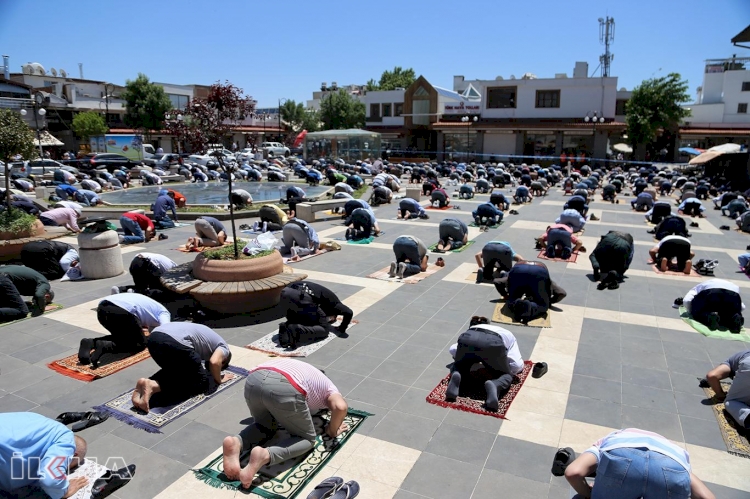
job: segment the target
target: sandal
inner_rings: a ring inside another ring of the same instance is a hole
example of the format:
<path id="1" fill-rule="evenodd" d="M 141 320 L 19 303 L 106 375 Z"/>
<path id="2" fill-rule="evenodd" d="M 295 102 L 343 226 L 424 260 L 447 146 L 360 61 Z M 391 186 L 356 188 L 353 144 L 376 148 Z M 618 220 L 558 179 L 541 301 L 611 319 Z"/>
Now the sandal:
<path id="1" fill-rule="evenodd" d="M 575 452 L 572 448 L 568 447 L 569 448 L 560 448 L 556 453 L 553 462 L 551 473 L 555 476 L 559 477 L 563 476 L 568 465 L 573 462 L 576 456 Z"/>
<path id="2" fill-rule="evenodd" d="M 102 476 L 94 481 L 91 492 L 91 499 L 102 499 L 109 496 L 117 490 L 125 486 L 134 476 L 137 465 L 133 464 L 115 471 L 109 470 Z"/>
<path id="3" fill-rule="evenodd" d="M 349 481 L 342 485 L 334 494 L 330 499 L 353 499 L 359 494 L 360 488 L 359 484 L 355 481 Z"/>
<path id="4" fill-rule="evenodd" d="M 343 479 L 339 477 L 329 477 L 324 480 L 314 488 L 312 492 L 307 497 L 307 499 L 322 499 L 330 497 L 332 495 L 343 486 Z"/>
<path id="5" fill-rule="evenodd" d="M 90 427 L 97 425 L 106 421 L 109 417 L 109 413 L 103 412 L 87 412 L 79 421 L 74 424 L 71 428 L 74 432 L 77 432 Z"/>
<path id="6" fill-rule="evenodd" d="M 71 424 L 79 421 L 85 417 L 87 413 L 83 412 L 65 412 L 56 417 L 56 421 L 57 421 L 65 425 Z"/>

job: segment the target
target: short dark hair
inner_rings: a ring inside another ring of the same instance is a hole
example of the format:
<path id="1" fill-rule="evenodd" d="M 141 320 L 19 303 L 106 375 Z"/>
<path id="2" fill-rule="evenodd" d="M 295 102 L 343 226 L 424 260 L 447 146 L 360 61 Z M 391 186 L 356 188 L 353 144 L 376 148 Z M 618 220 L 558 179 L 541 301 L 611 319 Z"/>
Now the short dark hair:
<path id="1" fill-rule="evenodd" d="M 229 366 L 232 356 L 231 350 L 227 349 L 227 353 L 228 352 L 222 364 L 222 369 L 226 369 Z"/>

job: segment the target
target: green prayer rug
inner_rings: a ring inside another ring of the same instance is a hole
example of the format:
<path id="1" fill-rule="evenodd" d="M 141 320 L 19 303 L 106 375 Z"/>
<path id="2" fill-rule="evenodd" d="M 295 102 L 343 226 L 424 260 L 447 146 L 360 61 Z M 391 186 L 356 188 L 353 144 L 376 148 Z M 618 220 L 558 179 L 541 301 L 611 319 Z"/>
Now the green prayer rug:
<path id="1" fill-rule="evenodd" d="M 360 245 L 369 244 L 374 241 L 374 236 L 371 236 L 371 237 L 363 239 L 357 240 L 347 240 L 348 245 L 349 244 L 356 244 Z"/>
<path id="2" fill-rule="evenodd" d="M 475 241 L 473 240 L 469 240 L 466 244 L 457 249 L 456 249 L 448 251 L 439 252 L 441 251 L 436 251 L 437 245 L 437 243 L 430 246 L 429 247 L 428 249 L 433 252 L 440 253 L 444 253 L 448 252 L 453 253 L 459 253 L 463 251 L 475 243 Z"/>
<path id="3" fill-rule="evenodd" d="M 56 311 L 64 308 L 64 306 L 60 304 L 56 303 L 46 304 L 45 310 L 42 315 L 47 313 Z M 25 318 L 15 320 L 7 322 L 0 323 L 0 327 L 9 325 L 26 320 L 33 317 L 30 312 Z M 32 304 L 27 301 L 27 306 L 31 309 Z"/>
<path id="4" fill-rule="evenodd" d="M 496 225 L 487 225 L 488 228 L 493 229 L 500 227 L 504 222 L 504 220 L 502 220 Z M 473 222 L 467 225 L 470 227 L 483 227 L 480 225 L 476 224 L 476 222 Z"/>
<path id="5" fill-rule="evenodd" d="M 736 334 L 723 327 L 716 330 L 712 330 L 705 325 L 693 319 L 692 317 L 682 305 L 679 309 L 680 316 L 683 320 L 697 331 L 705 336 L 713 338 L 728 340 L 743 341 L 750 342 L 750 335 L 744 326 L 740 332 Z"/>
<path id="6" fill-rule="evenodd" d="M 349 409 L 344 420 L 349 429 L 334 440 L 324 434 L 324 429 L 331 416 L 327 411 L 313 417 L 317 437 L 313 450 L 306 454 L 275 465 L 263 467 L 256 476 L 250 489 L 243 489 L 239 480 L 229 480 L 223 472 L 223 456 L 220 454 L 203 468 L 193 470 L 197 479 L 215 488 L 224 488 L 249 492 L 271 499 L 292 499 L 303 489 L 339 450 L 371 413 Z M 265 446 L 271 446 L 289 436 L 285 430 L 281 429 Z M 250 448 L 241 455 L 240 463 L 242 467 L 247 465 Z"/>

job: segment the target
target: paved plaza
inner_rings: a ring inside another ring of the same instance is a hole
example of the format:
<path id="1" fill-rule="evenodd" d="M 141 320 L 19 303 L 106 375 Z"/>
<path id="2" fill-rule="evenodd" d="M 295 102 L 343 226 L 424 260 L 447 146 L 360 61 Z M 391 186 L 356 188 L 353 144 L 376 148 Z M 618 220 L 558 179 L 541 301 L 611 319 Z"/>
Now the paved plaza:
<path id="1" fill-rule="evenodd" d="M 654 243 L 642 214 L 631 211 L 628 199 L 617 205 L 594 200 L 590 209 L 601 221 L 587 223 L 583 241 L 589 252 L 610 228 L 632 233 L 637 250 L 625 283 L 616 290 L 597 291 L 586 253 L 575 263 L 546 262 L 555 281 L 569 293 L 551 317 L 552 328 L 505 326 L 515 334 L 525 359 L 548 362 L 550 371 L 540 379 L 528 378 L 503 420 L 428 404 L 424 399 L 448 372 L 448 348 L 467 327 L 472 315 L 492 316 L 498 294 L 493 286 L 466 279 L 477 270 L 473 255 L 491 240 L 504 240 L 528 260 L 536 258 L 533 241 L 561 211 L 565 198 L 554 188 L 547 197 L 518 208 L 519 216 L 506 214 L 505 224 L 484 234 L 472 228 L 475 245 L 462 253 L 440 255 L 447 263 L 442 270 L 414 285 L 370 279 L 365 276 L 388 265 L 393 257 L 391 245 L 399 235 L 410 234 L 429 244 L 437 242 L 437 226 L 442 218 L 455 217 L 470 222 L 472 210 L 489 196 L 453 201 L 460 210 L 430 211 L 430 220 L 395 220 L 397 202 L 374 210 L 385 233 L 369 245 L 341 244 L 343 250 L 311 258 L 293 267 L 336 292 L 354 311 L 359 324 L 349 330 L 350 338 L 333 340 L 305 360 L 326 371 L 352 408 L 373 413 L 299 497 L 304 498 L 315 483 L 334 475 L 361 483 L 360 498 L 385 499 L 547 498 L 567 499 L 571 492 L 565 480 L 549 473 L 556 448 L 569 446 L 580 452 L 613 429 L 636 427 L 660 433 L 688 449 L 693 470 L 720 499 L 748 498 L 750 491 L 750 460 L 728 454 L 711 407 L 707 405 L 697 379 L 733 353 L 750 347 L 747 343 L 706 338 L 685 324 L 671 304 L 703 278 L 657 275 L 647 263 L 647 251 Z M 153 375 L 158 366 L 150 359 L 100 380 L 84 384 L 46 368 L 48 362 L 77 352 L 80 339 L 104 333 L 94 311 L 99 300 L 109 295 L 111 286 L 131 283 L 127 274 L 115 278 L 83 282 L 53 282 L 57 300 L 65 309 L 0 328 L 0 411 L 33 411 L 53 418 L 65 411 L 84 411 L 133 388 L 137 378 Z M 235 434 L 247 424 L 250 415 L 243 396 L 243 383 L 238 383 L 166 426 L 161 434 L 147 433 L 112 418 L 79 434 L 89 441 L 88 454 L 102 462 L 113 455 L 139 467 L 134 480 L 115 494 L 120 498 L 242 497 L 242 492 L 215 489 L 197 480 L 190 470 L 218 455 L 224 436 Z M 736 258 L 750 242 L 748 235 L 717 228 L 731 222 L 707 205 L 707 219 L 699 220 L 700 228 L 691 228 L 695 257 L 719 260 L 716 276 L 740 285 L 745 303 L 750 303 L 750 280 L 738 271 Z M 210 325 L 232 345 L 234 365 L 250 369 L 270 357 L 243 347 L 276 330 L 278 321 L 257 324 L 249 320 Z M 174 250 L 194 232 L 188 227 L 166 231 L 170 239 L 122 249 L 126 268 L 137 251 L 160 252 L 181 264 L 196 257 Z M 313 224 L 323 241 L 345 236 L 341 221 L 323 221 Z"/>

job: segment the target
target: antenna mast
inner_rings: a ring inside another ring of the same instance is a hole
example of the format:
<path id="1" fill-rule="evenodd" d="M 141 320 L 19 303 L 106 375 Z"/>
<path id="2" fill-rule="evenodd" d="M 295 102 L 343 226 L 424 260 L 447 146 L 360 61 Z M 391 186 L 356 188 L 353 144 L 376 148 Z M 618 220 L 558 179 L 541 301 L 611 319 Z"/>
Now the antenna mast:
<path id="1" fill-rule="evenodd" d="M 614 41 L 615 27 L 615 19 L 608 16 L 605 18 L 599 18 L 599 35 L 600 43 L 605 46 L 605 53 L 600 56 L 600 61 L 602 77 L 610 77 L 610 65 L 615 55 L 610 53 L 610 44 Z"/>

